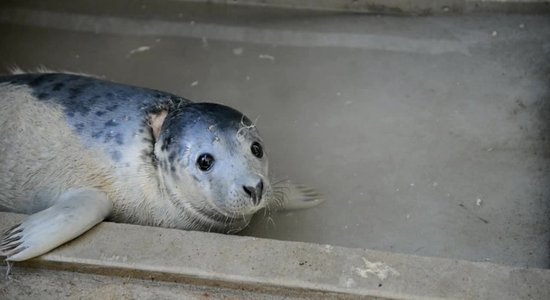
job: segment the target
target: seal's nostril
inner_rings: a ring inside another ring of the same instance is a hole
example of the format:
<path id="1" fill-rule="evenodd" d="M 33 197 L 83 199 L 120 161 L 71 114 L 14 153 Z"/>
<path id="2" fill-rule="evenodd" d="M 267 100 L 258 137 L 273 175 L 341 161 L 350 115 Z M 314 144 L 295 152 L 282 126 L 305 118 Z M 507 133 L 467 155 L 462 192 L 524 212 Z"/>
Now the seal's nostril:
<path id="1" fill-rule="evenodd" d="M 260 180 L 258 184 L 254 187 L 250 186 L 243 186 L 243 189 L 247 195 L 251 198 L 254 205 L 258 205 L 259 204 L 263 194 L 263 188 L 264 188 L 262 179 Z"/>
<path id="2" fill-rule="evenodd" d="M 263 190 L 264 186 L 263 184 L 263 180 L 260 179 L 260 180 L 256 187 L 256 192 L 258 196 L 258 198 L 262 198 L 261 197 L 263 194 Z"/>
<path id="3" fill-rule="evenodd" d="M 248 196 L 253 197 L 254 192 L 254 188 L 247 186 L 243 186 L 243 189 Z"/>

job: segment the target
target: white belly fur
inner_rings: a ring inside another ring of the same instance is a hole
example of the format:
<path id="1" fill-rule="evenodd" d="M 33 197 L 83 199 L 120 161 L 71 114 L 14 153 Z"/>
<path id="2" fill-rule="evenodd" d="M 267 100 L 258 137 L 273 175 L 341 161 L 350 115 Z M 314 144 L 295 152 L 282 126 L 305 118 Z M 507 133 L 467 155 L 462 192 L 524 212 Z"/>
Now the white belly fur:
<path id="1" fill-rule="evenodd" d="M 31 214 L 51 206 L 56 199 L 65 191 L 70 188 L 88 187 L 98 188 L 104 192 L 112 199 L 118 198 L 108 164 L 103 163 L 109 160 L 99 151 L 87 150 L 83 146 L 77 135 L 73 133 L 64 119 L 64 112 L 60 106 L 52 103 L 39 101 L 33 96 L 29 88 L 7 84 L 0 84 L 0 171 L 2 175 L 0 179 L 0 206 L 10 211 Z"/>

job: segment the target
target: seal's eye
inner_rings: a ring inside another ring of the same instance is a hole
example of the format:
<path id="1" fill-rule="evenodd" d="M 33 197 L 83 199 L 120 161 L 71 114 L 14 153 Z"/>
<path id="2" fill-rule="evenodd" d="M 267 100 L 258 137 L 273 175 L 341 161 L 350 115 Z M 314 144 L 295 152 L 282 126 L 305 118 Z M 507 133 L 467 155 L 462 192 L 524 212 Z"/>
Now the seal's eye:
<path id="1" fill-rule="evenodd" d="M 198 168 L 202 171 L 207 171 L 211 169 L 213 165 L 215 160 L 213 156 L 211 154 L 205 153 L 199 156 L 197 160 L 197 164 Z"/>
<path id="2" fill-rule="evenodd" d="M 262 158 L 263 156 L 263 149 L 261 145 L 257 142 L 253 142 L 251 146 L 251 150 L 252 154 L 258 158 Z"/>

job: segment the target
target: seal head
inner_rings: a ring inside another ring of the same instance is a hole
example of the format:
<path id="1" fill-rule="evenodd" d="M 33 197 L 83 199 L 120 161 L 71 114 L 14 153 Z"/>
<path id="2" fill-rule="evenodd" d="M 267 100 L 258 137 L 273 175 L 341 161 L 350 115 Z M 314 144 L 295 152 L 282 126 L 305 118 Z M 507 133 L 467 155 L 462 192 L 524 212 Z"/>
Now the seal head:
<path id="1" fill-rule="evenodd" d="M 268 159 L 264 149 L 264 144 L 255 126 L 248 118 L 238 111 L 223 105 L 211 103 L 190 103 L 166 112 L 162 112 L 153 116 L 151 120 L 151 126 L 155 140 L 154 154 L 156 155 L 159 176 L 173 204 L 181 209 L 187 217 L 198 221 L 202 227 L 209 226 L 212 230 L 223 231 L 239 230 L 247 225 L 252 215 L 268 204 L 272 191 L 268 176 Z"/>

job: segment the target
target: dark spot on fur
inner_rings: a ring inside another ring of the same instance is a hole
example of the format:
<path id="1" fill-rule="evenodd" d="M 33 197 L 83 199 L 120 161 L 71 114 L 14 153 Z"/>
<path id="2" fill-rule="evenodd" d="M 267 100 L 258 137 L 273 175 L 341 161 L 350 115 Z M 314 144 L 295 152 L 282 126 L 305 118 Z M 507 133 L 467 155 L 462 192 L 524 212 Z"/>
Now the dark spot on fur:
<path id="1" fill-rule="evenodd" d="M 80 96 L 82 92 L 83 92 L 82 87 L 78 86 L 79 87 L 74 87 L 69 89 L 69 94 L 68 98 L 70 99 L 74 99 Z"/>
<path id="2" fill-rule="evenodd" d="M 192 176 L 195 181 L 199 181 L 199 178 L 197 176 L 193 175 Z"/>
<path id="3" fill-rule="evenodd" d="M 85 116 L 91 111 L 90 107 L 80 101 L 74 99 L 72 100 L 68 100 L 64 103 L 65 105 L 65 109 L 67 112 L 67 114 L 71 114 L 74 115 L 74 113 L 78 112 L 82 115 Z"/>
<path id="4" fill-rule="evenodd" d="M 167 137 L 169 138 L 164 139 L 163 143 L 161 147 L 161 150 L 165 151 L 166 150 L 167 150 L 169 146 L 170 146 L 173 141 L 173 138 L 171 137 Z"/>
<path id="5" fill-rule="evenodd" d="M 74 112 L 69 112 L 66 114 L 70 117 L 74 117 Z"/>
<path id="6" fill-rule="evenodd" d="M 29 82 L 28 85 L 32 87 L 37 87 L 44 83 L 45 79 L 46 79 L 47 75 L 41 75 L 39 76 L 38 76 L 34 79 Z"/>
<path id="7" fill-rule="evenodd" d="M 26 82 L 26 78 L 22 76 L 17 76 L 13 79 L 9 80 L 9 83 L 17 85 L 18 84 L 24 84 Z"/>
<path id="8" fill-rule="evenodd" d="M 88 106 L 82 105 L 79 110 L 80 113 L 84 116 L 88 114 L 91 110 Z"/>
<path id="9" fill-rule="evenodd" d="M 117 109 L 118 108 L 118 104 L 113 104 L 115 105 L 112 105 L 105 108 L 109 111 L 113 111 Z"/>
<path id="10" fill-rule="evenodd" d="M 168 159 L 170 163 L 174 163 L 175 160 L 177 155 L 176 156 L 176 151 L 175 153 L 174 151 L 170 153 L 168 157 Z"/>
<path id="11" fill-rule="evenodd" d="M 92 133 L 92 138 L 99 138 L 103 135 L 104 131 L 96 131 Z"/>
<path id="12" fill-rule="evenodd" d="M 175 165 L 173 164 L 171 164 L 170 170 L 172 171 L 170 172 L 175 172 L 176 170 Z"/>
<path id="13" fill-rule="evenodd" d="M 52 87 L 52 91 L 59 91 L 63 88 L 65 84 L 61 82 L 58 83 L 57 83 Z"/>
<path id="14" fill-rule="evenodd" d="M 72 86 L 68 90 L 68 96 L 61 99 L 66 111 L 75 113 L 78 112 L 84 116 L 88 114 L 91 110 L 91 106 L 89 102 L 83 101 L 82 96 L 86 91 L 85 89 L 91 85 L 88 83 L 83 83 L 77 85 L 75 84 L 67 86 Z M 67 81 L 67 79 L 64 80 Z"/>
<path id="15" fill-rule="evenodd" d="M 117 126 L 120 124 L 114 120 L 110 120 L 106 122 L 103 124 L 107 127 L 112 127 Z"/>
<path id="16" fill-rule="evenodd" d="M 76 130 L 79 134 L 80 133 L 84 130 L 85 126 L 85 124 L 81 123 L 79 123 L 75 125 Z"/>
<path id="17" fill-rule="evenodd" d="M 143 133 L 144 131 L 143 127 L 142 129 L 141 127 L 138 131 L 140 132 L 138 133 Z"/>
<path id="18" fill-rule="evenodd" d="M 107 112 L 103 111 L 98 111 L 95 113 L 97 116 L 101 116 L 105 114 Z"/>
<path id="19" fill-rule="evenodd" d="M 112 92 L 109 92 L 105 94 L 106 98 L 111 99 L 115 96 L 114 95 Z"/>
<path id="20" fill-rule="evenodd" d="M 39 98 L 37 99 L 43 100 L 49 97 L 50 96 L 49 93 L 47 93 L 41 92 L 43 93 L 39 93 L 37 97 Z"/>
<path id="21" fill-rule="evenodd" d="M 97 102 L 95 101 L 101 97 L 99 95 L 95 95 L 91 97 L 88 99 L 88 102 L 92 103 Z"/>
<path id="22" fill-rule="evenodd" d="M 117 144 L 122 145 L 124 142 L 123 134 L 121 133 L 117 133 L 115 136 L 115 140 Z"/>
<path id="23" fill-rule="evenodd" d="M 113 140 L 113 138 L 115 142 L 120 145 L 124 144 L 124 137 L 122 133 L 115 133 L 111 131 L 112 132 L 107 133 L 105 136 L 104 142 L 107 143 Z"/>
<path id="24" fill-rule="evenodd" d="M 110 142 L 113 138 L 115 134 L 113 134 L 115 133 L 111 131 L 111 132 L 106 133 L 105 135 L 104 142 L 106 143 Z"/>
<path id="25" fill-rule="evenodd" d="M 111 156 L 113 160 L 118 161 L 122 158 L 122 155 L 120 151 L 116 150 L 116 151 L 111 152 Z"/>

